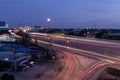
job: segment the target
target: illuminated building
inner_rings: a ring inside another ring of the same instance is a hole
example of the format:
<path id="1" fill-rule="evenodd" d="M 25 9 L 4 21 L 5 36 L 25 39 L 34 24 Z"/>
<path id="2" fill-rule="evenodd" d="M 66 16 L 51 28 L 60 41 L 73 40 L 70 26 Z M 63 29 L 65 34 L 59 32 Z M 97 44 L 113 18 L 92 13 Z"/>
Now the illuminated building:
<path id="1" fill-rule="evenodd" d="M 9 25 L 4 22 L 5 21 L 0 21 L 0 30 L 7 29 L 9 28 Z"/>

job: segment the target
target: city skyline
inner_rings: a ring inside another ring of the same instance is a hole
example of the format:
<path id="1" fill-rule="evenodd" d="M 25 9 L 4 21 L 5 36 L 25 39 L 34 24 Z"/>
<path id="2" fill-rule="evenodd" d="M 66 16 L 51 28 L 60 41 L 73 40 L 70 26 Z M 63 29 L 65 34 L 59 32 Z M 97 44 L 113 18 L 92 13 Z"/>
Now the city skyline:
<path id="1" fill-rule="evenodd" d="M 101 1 L 95 0 L 74 0 L 76 1 L 70 0 L 59 0 L 61 1 L 55 0 L 49 0 L 51 1 L 45 0 L 16 0 L 9 0 L 11 1 L 5 0 L 1 0 L 0 3 L 2 3 L 0 6 L 0 11 L 1 9 L 0 16 L 0 21 L 5 21 L 11 26 L 18 26 L 23 25 L 21 26 L 28 25 L 32 26 L 36 25 L 40 25 L 46 27 L 47 27 L 47 23 L 46 19 L 49 18 L 52 20 L 49 23 L 51 27 L 56 28 L 54 27 L 61 28 L 88 28 L 86 27 L 94 28 L 95 25 L 97 25 L 97 28 L 120 28 L 120 18 L 119 20 L 120 14 L 120 1 L 118 0 L 99 0 Z"/>

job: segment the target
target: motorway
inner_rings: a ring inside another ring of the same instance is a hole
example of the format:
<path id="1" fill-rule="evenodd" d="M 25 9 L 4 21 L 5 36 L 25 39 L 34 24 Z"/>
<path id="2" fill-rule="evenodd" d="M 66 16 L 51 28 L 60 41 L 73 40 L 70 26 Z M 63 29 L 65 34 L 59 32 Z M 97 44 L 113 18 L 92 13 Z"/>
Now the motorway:
<path id="1" fill-rule="evenodd" d="M 38 44 L 39 44 L 46 47 L 50 47 L 50 49 L 54 49 L 56 51 L 65 55 L 66 56 L 65 59 L 65 65 L 63 69 L 55 79 L 51 79 L 54 80 L 84 80 L 84 78 L 87 78 L 85 77 L 91 74 L 90 72 L 91 72 L 103 66 L 104 66 L 105 62 L 106 64 L 107 62 L 100 61 L 99 59 L 86 55 L 86 56 L 81 55 L 85 53 L 81 52 L 74 51 L 73 53 L 71 50 L 70 50 L 66 48 L 64 48 L 54 45 L 50 46 L 49 43 L 45 43 L 44 45 L 44 43 L 39 41 Z M 50 80 L 49 78 L 48 80 Z M 81 77 L 82 76 L 84 77 Z"/>
<path id="2" fill-rule="evenodd" d="M 77 40 L 65 38 L 56 37 L 52 36 L 47 36 L 35 34 L 31 34 L 31 37 L 35 38 L 33 37 L 35 37 L 43 41 L 44 41 L 57 44 L 61 45 L 75 48 L 84 50 L 89 51 L 95 52 L 103 55 L 110 56 L 118 58 L 120 58 L 119 55 L 120 57 L 120 43 L 119 43 L 112 45 L 114 44 L 108 44 L 102 43 L 91 41 L 92 42 L 85 40 L 86 41 L 81 40 Z"/>
<path id="3" fill-rule="evenodd" d="M 108 44 L 93 42 L 78 40 L 69 39 L 56 37 L 50 36 L 46 36 L 40 35 L 32 34 L 30 35 L 33 39 L 33 41 L 35 41 L 34 39 L 38 39 L 37 40 L 38 44 L 45 46 L 46 46 L 62 53 L 66 55 L 65 66 L 62 71 L 56 78 L 55 80 L 89 80 L 88 77 L 94 73 L 97 70 L 109 64 L 119 64 L 120 60 L 119 58 L 120 54 L 120 46 L 116 45 Z M 95 80 L 94 78 L 93 80 Z M 114 54 L 115 53 L 117 54 Z"/>

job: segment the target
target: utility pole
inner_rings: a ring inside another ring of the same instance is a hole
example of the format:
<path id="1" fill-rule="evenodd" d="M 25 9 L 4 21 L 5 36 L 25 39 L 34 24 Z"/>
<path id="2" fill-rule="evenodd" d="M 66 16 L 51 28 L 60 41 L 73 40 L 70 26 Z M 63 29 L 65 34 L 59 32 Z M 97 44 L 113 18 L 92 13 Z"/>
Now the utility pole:
<path id="1" fill-rule="evenodd" d="M 15 59 L 16 59 L 16 50 L 17 46 L 14 45 L 13 48 L 13 52 L 14 56 L 13 61 L 14 59 L 14 65 L 15 73 L 17 71 L 17 67 Z"/>

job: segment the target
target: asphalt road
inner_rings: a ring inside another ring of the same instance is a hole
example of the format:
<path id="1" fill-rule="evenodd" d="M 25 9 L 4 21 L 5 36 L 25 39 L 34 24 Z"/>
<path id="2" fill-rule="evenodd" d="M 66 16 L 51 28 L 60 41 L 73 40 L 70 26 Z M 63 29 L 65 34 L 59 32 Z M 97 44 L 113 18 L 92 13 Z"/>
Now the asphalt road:
<path id="1" fill-rule="evenodd" d="M 119 58 L 120 54 L 120 46 L 115 45 L 111 44 L 107 44 L 103 43 L 93 42 L 77 40 L 61 38 L 50 36 L 37 35 L 31 34 L 31 37 L 34 39 L 37 39 L 37 42 L 46 46 L 50 48 L 56 49 L 56 51 L 60 51 L 62 53 L 66 55 L 66 65 L 63 71 L 57 78 L 57 80 L 61 79 L 64 80 L 88 80 L 87 76 L 88 78 L 91 75 L 97 70 L 109 64 L 119 64 L 120 60 Z M 83 64 L 88 57 L 89 61 L 85 63 L 88 64 L 90 65 L 85 66 Z M 83 61 L 82 58 L 78 58 L 78 56 L 82 56 L 86 57 Z M 93 60 L 89 60 L 91 59 L 92 59 L 96 62 L 89 64 L 89 63 Z M 93 53 L 92 55 L 90 51 L 94 52 Z M 77 67 L 82 66 L 79 68 Z M 83 67 L 84 66 L 84 69 L 82 69 Z M 98 55 L 99 53 L 101 55 Z M 34 41 L 36 40 L 32 40 Z M 97 55 L 95 55 L 96 53 Z M 102 55 L 104 56 L 101 56 Z M 110 56 L 112 57 L 109 57 Z M 81 65 L 78 65 L 79 64 Z"/>
<path id="2" fill-rule="evenodd" d="M 81 55 L 79 54 L 84 54 L 83 52 L 79 52 L 75 51 L 73 52 L 70 50 L 66 48 L 64 48 L 57 46 L 52 45 L 52 46 L 48 44 L 43 44 L 45 43 L 38 42 L 38 44 L 39 44 L 46 47 L 51 47 L 49 48 L 53 49 L 58 52 L 65 55 L 66 56 L 65 59 L 65 65 L 63 69 L 59 74 L 60 75 L 56 76 L 55 80 L 83 80 L 87 77 L 85 76 L 91 75 L 91 72 L 94 71 L 99 68 L 103 66 L 105 66 L 103 65 L 107 62 L 102 62 L 102 61 L 96 58 L 86 55 L 86 56 Z"/>
<path id="3" fill-rule="evenodd" d="M 64 38 L 55 37 L 51 36 L 46 36 L 34 34 L 31 34 L 31 37 L 36 38 L 40 40 L 50 42 L 48 43 L 53 43 L 66 46 L 70 47 L 74 47 L 75 48 L 84 50 L 91 51 L 101 54 L 114 57 L 119 58 L 120 58 L 119 55 L 120 57 L 120 46 L 111 44 L 100 43 L 96 42 L 92 42 L 80 40 L 76 40 Z"/>

